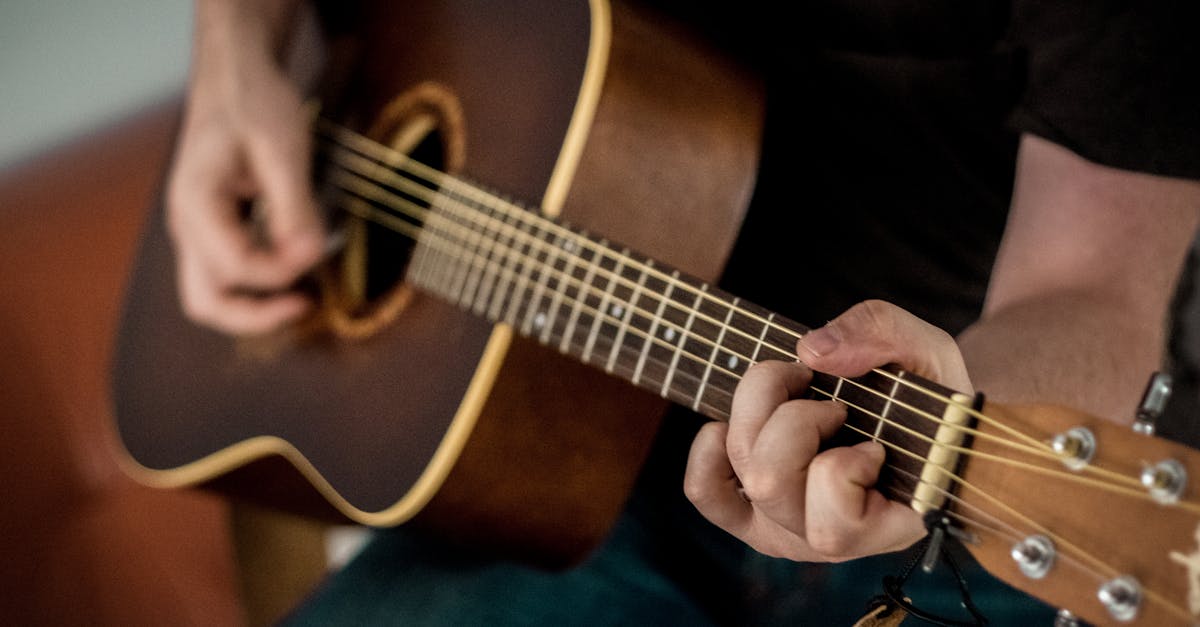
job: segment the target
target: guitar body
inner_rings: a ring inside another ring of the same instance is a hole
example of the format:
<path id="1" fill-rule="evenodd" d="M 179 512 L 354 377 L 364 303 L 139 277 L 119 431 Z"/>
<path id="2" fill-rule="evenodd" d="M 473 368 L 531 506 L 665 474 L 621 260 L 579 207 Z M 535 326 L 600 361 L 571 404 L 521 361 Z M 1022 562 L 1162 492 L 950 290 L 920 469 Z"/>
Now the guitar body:
<path id="1" fill-rule="evenodd" d="M 118 425 L 129 473 L 152 486 L 212 486 L 286 508 L 384 527 L 414 520 L 452 539 L 550 564 L 577 561 L 600 539 L 618 514 L 652 439 L 666 402 L 421 292 L 400 286 L 387 294 L 403 294 L 388 315 L 368 314 L 353 334 L 315 323 L 265 341 L 236 340 L 202 329 L 183 318 L 178 305 L 171 250 L 160 209 L 148 225 L 131 283 L 119 337 L 113 383 Z M 719 275 L 753 189 L 762 124 L 761 87 L 689 34 L 628 7 L 602 1 L 431 1 L 369 4 L 354 19 L 353 63 L 335 77 L 330 109 L 342 123 L 385 142 L 401 146 L 406 130 L 433 121 L 447 170 L 629 245 L 709 281 Z"/>

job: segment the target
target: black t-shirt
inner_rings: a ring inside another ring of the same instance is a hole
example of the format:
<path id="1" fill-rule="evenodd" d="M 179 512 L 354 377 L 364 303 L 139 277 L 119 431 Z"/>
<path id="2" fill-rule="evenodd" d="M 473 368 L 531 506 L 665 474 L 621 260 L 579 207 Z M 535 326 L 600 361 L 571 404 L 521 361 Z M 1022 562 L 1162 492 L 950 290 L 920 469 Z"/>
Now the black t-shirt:
<path id="1" fill-rule="evenodd" d="M 723 282 L 728 289 L 813 326 L 866 298 L 888 299 L 955 333 L 977 317 L 1008 207 L 1018 136 L 1023 132 L 1038 134 L 1102 164 L 1167 175 L 1200 178 L 1200 40 L 1187 32 L 1200 18 L 1195 3 L 1078 0 L 1073 2 L 924 0 L 916 1 L 819 0 L 802 3 L 730 3 L 719 8 L 674 0 L 657 0 L 651 4 L 691 22 L 763 73 L 769 88 L 767 135 L 758 192 Z"/>
<path id="2" fill-rule="evenodd" d="M 860 300 L 877 297 L 895 303 L 955 334 L 978 317 L 1007 214 L 1020 133 L 1038 134 L 1099 163 L 1152 173 L 1200 178 L 1200 44 L 1185 31 L 1200 22 L 1194 4 L 1084 0 L 1064 2 L 818 0 L 804 3 L 730 3 L 718 10 L 681 0 L 654 0 L 655 6 L 691 21 L 764 74 L 768 87 L 768 116 L 762 167 L 754 201 L 722 280 L 723 288 L 810 326 L 820 325 Z M 739 545 L 704 525 L 678 493 L 689 441 L 699 421 L 680 409 L 666 421 L 631 508 L 655 535 L 661 562 L 715 616 L 734 622 L 786 602 L 746 583 Z M 825 570 L 806 566 L 795 574 L 798 585 L 811 585 Z M 830 598 L 822 604 L 857 603 L 866 599 Z"/>

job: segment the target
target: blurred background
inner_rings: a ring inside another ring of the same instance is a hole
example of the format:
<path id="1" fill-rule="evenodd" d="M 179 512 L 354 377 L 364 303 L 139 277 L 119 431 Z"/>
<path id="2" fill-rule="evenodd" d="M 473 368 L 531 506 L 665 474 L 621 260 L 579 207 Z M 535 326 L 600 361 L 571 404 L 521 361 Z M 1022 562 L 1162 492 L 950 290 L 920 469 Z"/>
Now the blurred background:
<path id="1" fill-rule="evenodd" d="M 104 0 L 93 2 L 73 2 L 65 0 L 5 0 L 0 3 L 0 168 L 4 168 L 47 147 L 117 120 L 135 110 L 179 91 L 185 83 L 190 43 L 191 3 L 183 0 Z"/>

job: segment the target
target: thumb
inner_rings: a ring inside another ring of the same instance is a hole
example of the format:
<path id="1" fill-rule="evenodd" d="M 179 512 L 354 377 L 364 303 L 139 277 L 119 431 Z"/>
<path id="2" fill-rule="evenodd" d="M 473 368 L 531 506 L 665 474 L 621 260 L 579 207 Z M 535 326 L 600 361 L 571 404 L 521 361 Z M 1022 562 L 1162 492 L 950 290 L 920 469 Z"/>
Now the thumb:
<path id="1" fill-rule="evenodd" d="M 887 302 L 870 299 L 855 305 L 824 326 L 802 336 L 797 345 L 797 354 L 800 360 L 812 369 L 841 377 L 854 377 L 862 375 L 876 367 L 893 363 L 913 373 L 967 393 L 973 389 L 957 344 L 948 333 Z"/>

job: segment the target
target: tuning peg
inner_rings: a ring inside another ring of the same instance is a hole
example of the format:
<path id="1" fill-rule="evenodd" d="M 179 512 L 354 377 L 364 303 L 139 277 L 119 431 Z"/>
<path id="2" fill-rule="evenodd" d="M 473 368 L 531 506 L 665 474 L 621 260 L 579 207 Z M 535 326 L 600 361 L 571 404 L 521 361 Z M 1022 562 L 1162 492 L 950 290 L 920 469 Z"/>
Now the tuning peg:
<path id="1" fill-rule="evenodd" d="M 1066 609 L 1061 609 L 1057 612 L 1053 626 L 1056 627 L 1080 627 L 1080 623 L 1077 617 L 1070 611 Z"/>
<path id="2" fill-rule="evenodd" d="M 1187 482 L 1187 470 L 1178 460 L 1168 459 L 1153 465 L 1145 465 L 1140 477 L 1141 482 L 1149 491 L 1152 497 L 1159 503 L 1170 504 L 1177 502 L 1184 492 Z"/>
<path id="3" fill-rule="evenodd" d="M 1138 409 L 1133 426 L 1135 432 L 1147 435 L 1153 435 L 1156 428 L 1156 421 L 1163 413 L 1172 392 L 1173 380 L 1170 374 L 1162 372 L 1155 372 L 1150 378 Z"/>
<path id="4" fill-rule="evenodd" d="M 1135 618 L 1139 609 L 1142 598 L 1142 588 L 1136 579 L 1128 575 L 1124 575 L 1103 583 L 1098 590 L 1097 597 L 1108 610 L 1111 616 L 1119 622 L 1129 622 Z"/>

